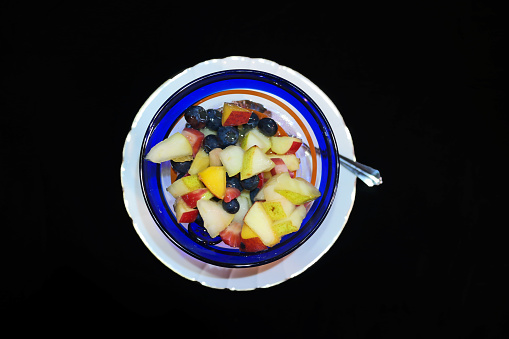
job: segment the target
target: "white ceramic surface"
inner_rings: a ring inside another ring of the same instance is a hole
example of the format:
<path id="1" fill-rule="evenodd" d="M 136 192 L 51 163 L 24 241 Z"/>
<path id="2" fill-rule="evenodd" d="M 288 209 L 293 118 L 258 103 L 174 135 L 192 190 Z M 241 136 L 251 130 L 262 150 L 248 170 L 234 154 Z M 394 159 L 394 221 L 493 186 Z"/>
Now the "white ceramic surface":
<path id="1" fill-rule="evenodd" d="M 353 144 L 350 134 L 339 112 L 330 99 L 315 85 L 308 79 L 291 69 L 268 60 L 234 56 L 223 59 L 216 59 L 203 62 L 182 72 L 166 82 L 155 91 L 140 109 L 133 122 L 131 129 L 126 138 L 123 151 L 123 161 L 121 167 L 121 179 L 124 195 L 124 202 L 136 231 L 149 250 L 163 263 L 177 274 L 208 287 L 243 291 L 273 286 L 296 276 L 304 271 L 325 254 L 338 238 L 347 221 L 354 202 L 356 189 L 356 177 L 342 166 L 340 171 L 339 184 L 333 204 L 325 220 L 312 237 L 289 255 L 270 264 L 249 268 L 225 268 L 204 263 L 188 255 L 176 247 L 162 232 L 152 218 L 143 198 L 139 177 L 139 158 L 143 137 L 153 116 L 171 94 L 194 79 L 214 72 L 231 69 L 251 69 L 267 72 L 286 79 L 301 89 L 315 101 L 327 118 L 334 132 L 339 153 L 355 161 Z"/>

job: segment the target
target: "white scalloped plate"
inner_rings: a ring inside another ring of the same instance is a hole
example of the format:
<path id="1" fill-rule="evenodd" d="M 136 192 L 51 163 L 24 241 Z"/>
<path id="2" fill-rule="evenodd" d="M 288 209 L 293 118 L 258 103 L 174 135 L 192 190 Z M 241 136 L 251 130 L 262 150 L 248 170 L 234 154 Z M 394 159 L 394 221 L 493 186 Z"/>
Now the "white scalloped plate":
<path id="1" fill-rule="evenodd" d="M 121 179 L 124 195 L 124 202 L 136 231 L 146 246 L 159 260 L 176 273 L 188 279 L 213 288 L 236 290 L 248 290 L 273 286 L 296 276 L 304 271 L 324 255 L 337 239 L 347 221 L 354 203 L 356 188 L 356 179 L 354 175 L 342 167 L 340 172 L 338 189 L 332 207 L 323 223 L 310 239 L 286 257 L 272 263 L 252 268 L 228 268 L 211 265 L 196 259 L 177 248 L 161 231 L 152 218 L 143 198 L 139 177 L 139 158 L 142 141 L 149 123 L 157 111 L 174 92 L 195 79 L 214 72 L 232 69 L 251 69 L 271 73 L 289 81 L 301 89 L 315 101 L 327 118 L 334 132 L 339 153 L 355 160 L 353 144 L 350 134 L 338 110 L 327 96 L 315 85 L 305 77 L 291 69 L 268 60 L 234 56 L 228 58 L 205 61 L 184 71 L 167 81 L 154 92 L 140 109 L 133 122 L 131 129 L 126 138 L 123 151 L 123 162 L 121 166 Z"/>

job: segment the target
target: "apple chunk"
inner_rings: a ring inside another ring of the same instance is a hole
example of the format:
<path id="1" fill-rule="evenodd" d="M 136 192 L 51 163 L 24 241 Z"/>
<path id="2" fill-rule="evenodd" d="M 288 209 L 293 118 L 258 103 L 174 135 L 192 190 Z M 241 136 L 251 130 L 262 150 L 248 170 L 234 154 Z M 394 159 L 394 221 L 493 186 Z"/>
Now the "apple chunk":
<path id="1" fill-rule="evenodd" d="M 289 154 L 287 155 L 281 154 L 283 155 L 273 154 L 268 154 L 269 158 L 279 158 L 283 160 L 287 167 L 290 172 L 299 170 L 300 166 L 300 159 L 295 156 L 297 155 L 293 154 Z"/>
<path id="2" fill-rule="evenodd" d="M 197 202 L 197 207 L 200 214 L 204 222 L 204 226 L 207 231 L 212 238 L 217 237 L 232 221 L 235 215 L 229 213 L 224 210 L 220 202 L 216 202 L 211 200 L 202 199 Z"/>
<path id="3" fill-rule="evenodd" d="M 248 122 L 252 112 L 249 110 L 230 103 L 224 103 L 223 107 L 222 116 L 222 126 L 236 126 L 245 124 Z"/>
<path id="4" fill-rule="evenodd" d="M 273 222 L 273 229 L 277 236 L 281 237 L 287 234 L 295 232 L 299 230 L 302 223 L 306 215 L 307 211 L 305 205 L 299 205 L 289 217 Z"/>
<path id="5" fill-rule="evenodd" d="M 177 180 L 165 189 L 175 198 L 177 198 L 183 195 L 204 187 L 203 183 L 199 179 L 197 175 L 190 175 Z"/>
<path id="6" fill-rule="evenodd" d="M 202 147 L 201 147 L 195 156 L 188 171 L 189 175 L 195 175 L 209 167 L 210 163 L 209 156 Z"/>
<path id="7" fill-rule="evenodd" d="M 302 140 L 298 138 L 287 136 L 272 136 L 271 139 L 271 148 L 274 153 L 282 155 L 285 154 L 295 154 L 302 144 Z"/>
<path id="8" fill-rule="evenodd" d="M 266 247 L 258 236 L 248 225 L 244 223 L 242 227 L 241 234 L 241 242 L 239 247 L 240 251 L 245 252 L 256 252 L 268 249 Z"/>
<path id="9" fill-rule="evenodd" d="M 273 221 L 266 212 L 261 202 L 255 202 L 251 207 L 247 213 L 244 218 L 244 223 L 248 225 L 260 238 L 264 245 L 268 246 L 272 246 L 276 244 L 281 240 L 277 237 L 272 228 Z"/>
<path id="10" fill-rule="evenodd" d="M 205 136 L 202 132 L 192 128 L 187 128 L 187 127 L 183 129 L 182 133 L 187 139 L 192 147 L 193 151 L 193 156 L 195 156 L 198 152 Z"/>
<path id="11" fill-rule="evenodd" d="M 282 173 L 278 178 L 278 181 L 274 188 L 274 191 L 279 194 L 286 198 L 292 203 L 296 205 L 301 205 L 314 200 L 321 196 L 321 192 L 314 186 L 312 184 L 301 178 L 291 178 L 289 174 Z"/>
<path id="12" fill-rule="evenodd" d="M 240 146 L 234 145 L 230 145 L 221 151 L 219 155 L 220 161 L 224 165 L 229 176 L 232 177 L 241 172 L 244 154 L 244 150 Z"/>
<path id="13" fill-rule="evenodd" d="M 180 197 L 178 197 L 175 202 L 174 205 L 177 221 L 179 223 L 190 223 L 195 221 L 198 214 L 198 210 L 187 205 L 185 201 Z"/>
<path id="14" fill-rule="evenodd" d="M 265 154 L 271 147 L 271 142 L 270 138 L 266 136 L 262 133 L 256 128 L 251 130 L 246 134 L 242 140 L 240 145 L 242 149 L 247 150 L 253 146 L 258 146 Z"/>
<path id="15" fill-rule="evenodd" d="M 266 171 L 270 171 L 275 165 L 273 161 L 257 146 L 253 146 L 245 152 L 243 159 L 242 168 L 240 174 L 241 178 L 239 179 L 243 180 L 258 174 Z"/>
<path id="16" fill-rule="evenodd" d="M 213 195 L 207 188 L 201 188 L 188 193 L 181 196 L 181 197 L 189 207 L 194 208 L 196 207 L 197 203 L 200 199 L 210 199 L 214 196 Z"/>
<path id="17" fill-rule="evenodd" d="M 160 163 L 171 160 L 181 157 L 193 155 L 193 149 L 187 138 L 183 135 L 178 132 L 160 142 L 151 148 L 151 149 L 145 157 L 145 159 L 155 163 Z"/>

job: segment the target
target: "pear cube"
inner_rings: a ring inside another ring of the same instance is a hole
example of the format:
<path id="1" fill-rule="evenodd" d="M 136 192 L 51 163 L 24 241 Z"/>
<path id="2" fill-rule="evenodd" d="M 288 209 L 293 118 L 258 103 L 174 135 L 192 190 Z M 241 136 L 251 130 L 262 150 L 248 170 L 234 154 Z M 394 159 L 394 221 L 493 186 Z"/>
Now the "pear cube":
<path id="1" fill-rule="evenodd" d="M 193 149 L 190 143 L 186 137 L 178 132 L 174 134 L 163 140 L 151 148 L 151 149 L 145 157 L 145 159 L 155 163 L 161 163 L 167 161 L 172 160 L 176 158 L 193 155 Z"/>

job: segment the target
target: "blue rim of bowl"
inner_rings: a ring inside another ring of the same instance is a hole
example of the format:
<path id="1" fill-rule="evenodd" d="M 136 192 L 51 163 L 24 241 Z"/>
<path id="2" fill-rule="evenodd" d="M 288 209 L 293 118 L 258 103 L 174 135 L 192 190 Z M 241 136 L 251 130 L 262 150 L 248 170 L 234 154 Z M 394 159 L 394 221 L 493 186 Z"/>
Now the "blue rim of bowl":
<path id="1" fill-rule="evenodd" d="M 320 108 L 305 92 L 287 80 L 270 73 L 246 69 L 226 70 L 208 74 L 191 81 L 171 95 L 158 110 L 152 119 L 144 136 L 140 153 L 139 171 L 141 186 L 145 202 L 153 219 L 164 234 L 181 250 L 197 259 L 213 265 L 231 268 L 253 267 L 267 264 L 282 258 L 296 249 L 309 239 L 323 222 L 332 205 L 338 187 L 340 166 L 336 156 L 338 152 L 332 129 Z M 164 195 L 165 188 L 161 184 L 161 165 L 143 160 L 146 153 L 157 143 L 170 135 L 175 125 L 180 119 L 185 108 L 215 93 L 238 88 L 264 91 L 282 98 L 294 105 L 310 124 L 312 129 L 317 128 L 320 132 L 314 134 L 318 141 L 318 147 L 322 162 L 322 172 L 327 169 L 328 177 L 319 181 L 322 196 L 315 201 L 304 220 L 300 230 L 294 233 L 284 236 L 281 242 L 265 251 L 253 253 L 242 252 L 237 249 L 229 249 L 196 242 L 188 233 L 186 228 L 178 223 Z"/>

